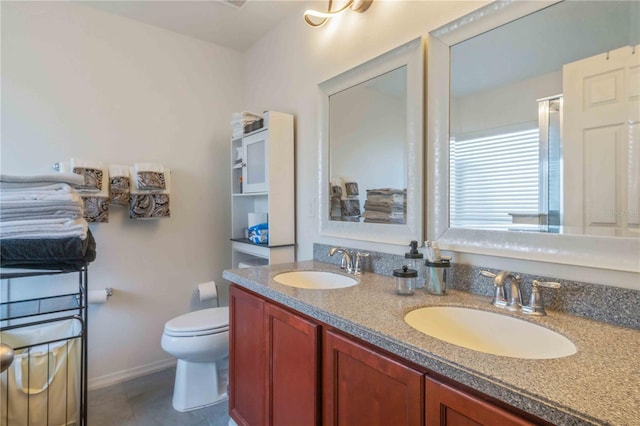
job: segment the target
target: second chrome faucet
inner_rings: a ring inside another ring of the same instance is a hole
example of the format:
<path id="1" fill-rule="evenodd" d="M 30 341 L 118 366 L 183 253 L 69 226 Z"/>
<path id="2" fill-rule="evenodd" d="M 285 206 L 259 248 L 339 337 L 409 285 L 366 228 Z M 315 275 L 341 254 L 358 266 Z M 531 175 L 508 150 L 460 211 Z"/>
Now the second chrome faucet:
<path id="1" fill-rule="evenodd" d="M 348 274 L 357 275 L 364 274 L 364 263 L 363 258 L 371 256 L 370 254 L 365 252 L 356 252 L 354 256 L 354 252 L 344 248 L 334 247 L 329 250 L 329 255 L 332 256 L 336 253 L 342 254 L 341 263 L 341 268 L 346 270 Z"/>
<path id="2" fill-rule="evenodd" d="M 560 284 L 556 282 L 552 282 L 533 280 L 532 290 L 530 300 L 528 305 L 523 304 L 521 288 L 521 280 L 519 276 L 507 271 L 502 271 L 497 274 L 487 271 L 481 271 L 480 274 L 486 277 L 494 279 L 494 296 L 491 303 L 495 306 L 507 309 L 513 311 L 520 311 L 527 314 L 542 316 L 546 314 L 543 303 L 542 297 L 539 291 L 539 287 L 555 288 L 559 288 Z"/>

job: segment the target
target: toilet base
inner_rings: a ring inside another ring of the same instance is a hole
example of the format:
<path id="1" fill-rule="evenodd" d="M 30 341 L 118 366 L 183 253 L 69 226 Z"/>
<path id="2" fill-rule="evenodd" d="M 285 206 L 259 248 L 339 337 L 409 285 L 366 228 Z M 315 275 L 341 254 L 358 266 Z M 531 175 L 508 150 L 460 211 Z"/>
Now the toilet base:
<path id="1" fill-rule="evenodd" d="M 184 361 L 179 359 L 177 363 L 175 382 L 172 403 L 174 409 L 181 412 L 189 411 L 205 407 L 227 399 L 226 385 L 228 357 L 215 363 L 197 363 Z"/>

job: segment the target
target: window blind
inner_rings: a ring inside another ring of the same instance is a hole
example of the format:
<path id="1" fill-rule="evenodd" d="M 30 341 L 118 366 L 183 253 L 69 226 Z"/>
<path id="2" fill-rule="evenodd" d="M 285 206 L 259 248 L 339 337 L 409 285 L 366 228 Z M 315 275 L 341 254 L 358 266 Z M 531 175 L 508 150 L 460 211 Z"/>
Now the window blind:
<path id="1" fill-rule="evenodd" d="M 455 227 L 489 229 L 509 229 L 514 227 L 510 213 L 525 214 L 537 214 L 539 209 L 539 132 L 538 127 L 521 131 L 499 134 L 486 137 L 461 139 L 452 138 L 450 142 L 450 226 Z"/>

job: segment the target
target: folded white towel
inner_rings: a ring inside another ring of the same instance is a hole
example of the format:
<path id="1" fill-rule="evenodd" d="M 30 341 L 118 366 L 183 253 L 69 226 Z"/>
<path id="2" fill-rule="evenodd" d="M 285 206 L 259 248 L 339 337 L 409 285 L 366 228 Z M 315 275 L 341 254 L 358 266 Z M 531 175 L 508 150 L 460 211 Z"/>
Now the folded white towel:
<path id="1" fill-rule="evenodd" d="M 77 186 L 82 185 L 84 181 L 83 177 L 73 173 L 57 173 L 21 176 L 14 175 L 0 174 L 0 188 L 24 188 L 41 186 L 51 183 L 66 183 L 70 185 Z"/>
<path id="2" fill-rule="evenodd" d="M 19 205 L 21 203 L 27 207 L 34 201 L 46 201 L 52 204 L 55 203 L 63 204 L 67 203 L 71 204 L 79 200 L 79 196 L 76 192 L 71 193 L 57 192 L 52 193 L 43 191 L 34 191 L 30 192 L 10 193 L 0 193 L 0 200 L 3 205 L 6 203 L 14 202 Z"/>
<path id="3" fill-rule="evenodd" d="M 55 238 L 78 237 L 84 240 L 87 235 L 88 225 L 87 221 L 81 218 L 76 220 L 69 220 L 64 223 L 56 224 L 49 223 L 40 225 L 34 224 L 19 226 L 9 226 L 5 223 L 0 223 L 0 239 L 25 239 L 48 238 Z"/>
<path id="4" fill-rule="evenodd" d="M 33 203 L 26 206 L 22 203 L 7 203 L 0 204 L 0 216 L 4 218 L 4 215 L 18 215 L 22 213 L 26 215 L 31 214 L 45 214 L 50 211 L 53 215 L 56 212 L 82 212 L 82 203 L 46 203 L 38 202 L 37 204 Z"/>
<path id="5" fill-rule="evenodd" d="M 35 231 L 40 232 L 52 232 L 65 231 L 82 230 L 88 223 L 82 218 L 75 219 L 57 218 L 48 218 L 50 219 L 30 220 L 19 220 L 0 223 L 0 235 L 4 236 L 6 234 L 14 234 L 22 232 L 31 232 Z"/>
<path id="6" fill-rule="evenodd" d="M 30 191 L 49 191 L 59 193 L 68 193 L 76 191 L 69 184 L 65 183 L 57 183 L 41 182 L 39 183 L 31 183 L 25 186 L 15 186 L 6 188 L 4 187 L 0 187 L 0 194 L 12 194 Z"/>
<path id="7" fill-rule="evenodd" d="M 17 212 L 24 210 L 35 208 L 47 208 L 51 209 L 56 208 L 60 209 L 71 208 L 82 208 L 83 204 L 81 197 L 76 193 L 71 194 L 66 194 L 71 198 L 58 199 L 54 197 L 46 199 L 22 199 L 10 200 L 0 199 L 0 211 L 5 212 Z"/>
<path id="8" fill-rule="evenodd" d="M 26 209 L 0 209 L 0 221 L 5 222 L 21 220 L 35 220 L 57 218 L 76 219 L 82 217 L 83 211 L 82 207 L 75 206 L 61 208 L 53 207 L 24 208 Z"/>
<path id="9" fill-rule="evenodd" d="M 56 218 L 46 218 L 48 219 L 32 220 L 19 220 L 3 222 L 1 226 L 3 229 L 16 228 L 25 227 L 23 228 L 40 227 L 44 227 L 50 225 L 62 226 L 67 228 L 75 224 L 76 219 Z"/>

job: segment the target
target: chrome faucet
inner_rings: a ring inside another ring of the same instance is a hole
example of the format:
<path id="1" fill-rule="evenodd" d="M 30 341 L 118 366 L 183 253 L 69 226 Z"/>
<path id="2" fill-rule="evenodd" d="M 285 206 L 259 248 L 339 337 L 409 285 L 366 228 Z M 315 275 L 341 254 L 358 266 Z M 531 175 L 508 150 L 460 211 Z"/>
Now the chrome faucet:
<path id="1" fill-rule="evenodd" d="M 491 303 L 495 306 L 514 311 L 521 311 L 522 313 L 540 316 L 546 315 L 543 302 L 542 295 L 540 294 L 539 287 L 554 288 L 559 288 L 561 285 L 557 282 L 543 281 L 533 280 L 531 296 L 530 295 L 529 305 L 523 305 L 521 289 L 521 280 L 519 276 L 507 271 L 503 271 L 497 274 L 487 271 L 481 271 L 480 274 L 486 277 L 493 278 L 495 286 L 494 291 L 494 296 Z M 508 282 L 509 286 L 504 285 Z"/>
<path id="2" fill-rule="evenodd" d="M 521 310 L 522 305 L 521 281 L 519 276 L 507 271 L 503 271 L 497 274 L 492 273 L 488 271 L 481 271 L 481 275 L 491 278 L 494 278 L 495 289 L 494 290 L 494 297 L 491 303 L 495 306 L 504 308 L 513 311 Z M 509 286 L 505 285 L 509 282 Z"/>
<path id="3" fill-rule="evenodd" d="M 329 255 L 332 256 L 336 253 L 342 253 L 341 263 L 340 267 L 347 270 L 347 273 L 352 274 L 353 272 L 353 261 L 352 257 L 353 253 L 349 250 L 342 248 L 334 247 L 329 250 Z"/>
<path id="4" fill-rule="evenodd" d="M 332 247 L 329 252 L 329 255 L 332 256 L 336 253 L 342 253 L 341 264 L 341 269 L 346 269 L 347 273 L 355 275 L 359 275 L 364 274 L 363 257 L 367 257 L 371 254 L 364 252 L 358 252 L 354 255 L 353 251 L 348 250 L 344 248 Z"/>

